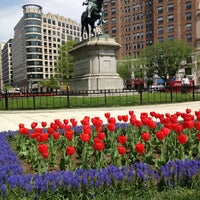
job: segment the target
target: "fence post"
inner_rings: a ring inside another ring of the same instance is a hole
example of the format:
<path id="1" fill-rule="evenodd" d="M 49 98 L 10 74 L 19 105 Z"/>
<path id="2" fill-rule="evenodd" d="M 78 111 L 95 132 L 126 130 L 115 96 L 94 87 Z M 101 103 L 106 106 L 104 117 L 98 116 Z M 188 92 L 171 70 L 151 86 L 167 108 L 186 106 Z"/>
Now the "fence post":
<path id="1" fill-rule="evenodd" d="M 169 88 L 170 86 L 170 94 L 171 104 L 173 100 L 173 91 L 172 93 L 173 89 L 173 86 L 170 85 Z"/>
<path id="2" fill-rule="evenodd" d="M 140 94 L 140 105 L 142 105 L 142 81 L 140 79 L 140 86 L 139 90 Z"/>
<path id="3" fill-rule="evenodd" d="M 36 109 L 35 99 L 35 95 L 36 94 L 32 93 L 33 97 L 33 108 Z"/>
<path id="4" fill-rule="evenodd" d="M 5 110 L 8 110 L 8 94 L 6 89 L 5 94 Z"/>
<path id="5" fill-rule="evenodd" d="M 67 84 L 67 107 L 69 108 L 70 107 L 69 96 L 69 88 Z"/>
<path id="6" fill-rule="evenodd" d="M 104 100 L 106 106 L 107 104 L 106 91 L 105 89 L 104 92 Z"/>
<path id="7" fill-rule="evenodd" d="M 195 88 L 194 79 L 192 82 L 193 94 L 193 101 L 195 101 Z"/>

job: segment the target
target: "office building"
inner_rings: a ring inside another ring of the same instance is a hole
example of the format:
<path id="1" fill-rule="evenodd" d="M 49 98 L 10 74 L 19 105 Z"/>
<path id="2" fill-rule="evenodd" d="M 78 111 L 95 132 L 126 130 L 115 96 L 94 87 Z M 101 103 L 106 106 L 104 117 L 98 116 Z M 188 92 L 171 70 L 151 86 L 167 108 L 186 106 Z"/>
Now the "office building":
<path id="1" fill-rule="evenodd" d="M 4 46 L 2 50 L 2 73 L 3 85 L 6 86 L 13 86 L 14 88 L 13 81 L 13 76 L 12 59 L 12 39 L 11 39 L 7 41 Z"/>
<path id="2" fill-rule="evenodd" d="M 2 50 L 5 43 L 4 42 L 0 42 L 0 92 L 4 91 L 3 90 L 3 83 L 2 70 L 3 66 L 2 65 Z"/>
<path id="3" fill-rule="evenodd" d="M 36 90 L 40 90 L 39 81 L 43 79 L 48 79 L 55 74 L 55 63 L 58 55 L 58 51 L 59 47 L 67 41 L 72 39 L 79 41 L 81 40 L 81 25 L 73 20 L 49 13 L 45 15 L 42 11 L 42 7 L 38 5 L 32 4 L 28 4 L 23 6 L 23 16 L 17 24 L 14 29 L 14 37 L 12 43 L 13 72 L 13 84 L 20 88 L 24 87 L 25 88 L 30 86 Z"/>
<path id="4" fill-rule="evenodd" d="M 197 26 L 197 19 L 196 15 L 200 8 L 200 0 L 113 0 L 109 1 L 105 1 L 104 6 L 104 16 L 107 23 L 103 25 L 104 32 L 108 34 L 112 37 L 116 38 L 117 42 L 123 46 L 118 53 L 118 60 L 125 55 L 131 55 L 137 56 L 139 52 L 147 46 L 152 44 L 156 42 L 161 42 L 168 39 L 172 39 L 183 40 L 188 43 L 196 47 L 197 37 L 197 30 L 199 29 Z"/>
<path id="5" fill-rule="evenodd" d="M 157 42 L 162 42 L 169 39 L 183 40 L 187 43 L 193 45 L 200 53 L 200 0 L 112 0 L 104 2 L 104 16 L 106 23 L 103 27 L 104 32 L 115 38 L 118 43 L 121 44 L 121 48 L 118 52 L 117 56 L 118 60 L 122 59 L 124 56 L 129 55 L 133 58 L 136 58 L 137 56 L 144 48 Z M 200 73 L 198 69 L 198 62 L 193 59 L 193 68 L 183 69 L 177 72 L 177 80 L 180 80 L 186 72 L 189 78 L 194 80 L 196 84 L 200 84 Z"/>

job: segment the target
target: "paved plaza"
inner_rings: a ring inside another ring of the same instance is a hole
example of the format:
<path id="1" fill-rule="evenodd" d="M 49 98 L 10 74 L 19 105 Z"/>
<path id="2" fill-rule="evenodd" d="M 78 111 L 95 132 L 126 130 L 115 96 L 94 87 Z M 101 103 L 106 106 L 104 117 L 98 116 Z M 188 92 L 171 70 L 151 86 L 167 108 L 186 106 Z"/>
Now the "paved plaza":
<path id="1" fill-rule="evenodd" d="M 123 115 L 128 114 L 129 110 L 133 110 L 138 120 L 141 112 L 149 112 L 154 111 L 160 113 L 168 113 L 172 114 L 177 111 L 184 112 L 186 108 L 190 108 L 193 113 L 200 110 L 200 104 L 199 100 L 194 102 L 190 102 L 170 104 L 148 105 L 121 107 L 86 108 L 76 109 L 67 109 L 45 110 L 36 110 L 14 111 L 0 111 L 0 131 L 17 130 L 19 123 L 23 123 L 29 129 L 32 122 L 36 122 L 41 123 L 39 122 L 45 121 L 49 124 L 56 119 L 61 119 L 59 120 L 74 118 L 78 121 L 79 125 L 81 120 L 86 116 L 95 117 L 100 117 L 106 124 L 106 119 L 104 115 L 106 112 L 110 112 L 112 117 L 116 117 L 119 115 Z"/>

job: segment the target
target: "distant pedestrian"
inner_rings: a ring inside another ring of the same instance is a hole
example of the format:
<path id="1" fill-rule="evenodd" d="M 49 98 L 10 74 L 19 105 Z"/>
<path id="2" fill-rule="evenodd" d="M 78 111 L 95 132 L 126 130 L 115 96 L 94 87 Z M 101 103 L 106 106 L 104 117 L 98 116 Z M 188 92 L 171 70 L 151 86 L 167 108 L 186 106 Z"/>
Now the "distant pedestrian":
<path id="1" fill-rule="evenodd" d="M 188 89 L 189 84 L 190 86 L 190 82 L 188 78 L 188 76 L 187 78 L 185 74 L 184 77 L 182 79 L 182 93 L 187 93 Z"/>

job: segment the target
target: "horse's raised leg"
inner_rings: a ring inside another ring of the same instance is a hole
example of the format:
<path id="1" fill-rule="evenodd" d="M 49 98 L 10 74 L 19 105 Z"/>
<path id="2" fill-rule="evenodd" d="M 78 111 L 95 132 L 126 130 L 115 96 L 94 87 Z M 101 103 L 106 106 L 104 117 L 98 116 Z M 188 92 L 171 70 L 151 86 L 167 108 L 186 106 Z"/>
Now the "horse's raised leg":
<path id="1" fill-rule="evenodd" d="M 87 34 L 87 38 L 89 39 L 89 28 L 88 24 L 85 26 Z"/>

